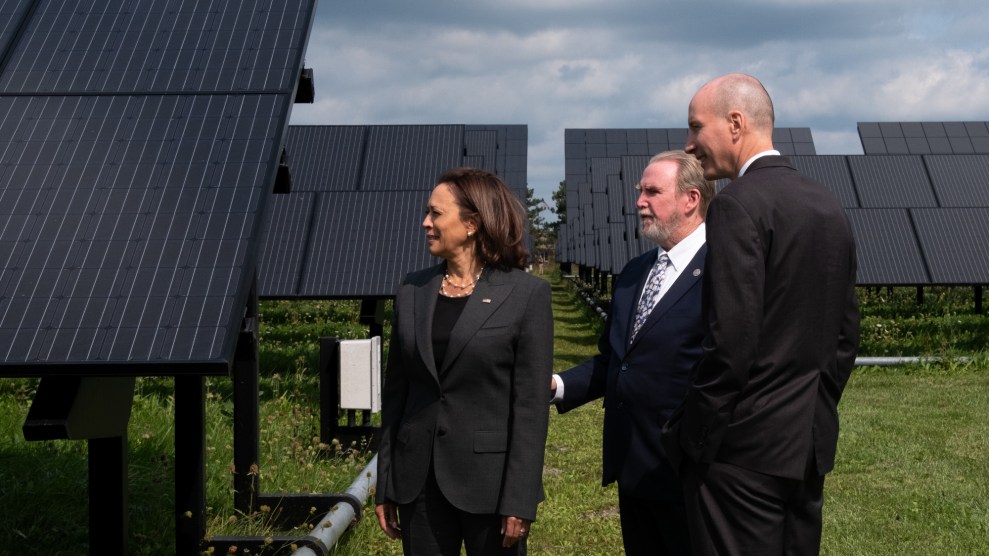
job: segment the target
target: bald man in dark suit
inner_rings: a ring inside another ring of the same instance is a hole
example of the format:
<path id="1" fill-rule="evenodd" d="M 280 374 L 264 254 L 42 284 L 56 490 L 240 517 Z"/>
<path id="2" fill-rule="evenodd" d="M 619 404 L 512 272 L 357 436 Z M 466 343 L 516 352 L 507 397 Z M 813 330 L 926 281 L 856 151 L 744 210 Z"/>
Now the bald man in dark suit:
<path id="1" fill-rule="evenodd" d="M 685 150 L 699 158 L 708 179 L 733 179 L 714 199 L 707 214 L 708 250 L 704 283 L 705 310 L 708 327 L 703 356 L 694 370 L 685 403 L 668 425 L 663 439 L 674 458 L 679 458 L 695 552 L 704 555 L 818 554 L 820 546 L 824 475 L 833 468 L 838 434 L 838 402 L 852 370 L 859 339 L 859 317 L 855 293 L 856 253 L 851 231 L 841 204 L 824 186 L 799 174 L 789 161 L 772 148 L 773 103 L 762 84 L 750 75 L 732 74 L 711 81 L 698 91 L 689 105 L 689 134 Z"/>

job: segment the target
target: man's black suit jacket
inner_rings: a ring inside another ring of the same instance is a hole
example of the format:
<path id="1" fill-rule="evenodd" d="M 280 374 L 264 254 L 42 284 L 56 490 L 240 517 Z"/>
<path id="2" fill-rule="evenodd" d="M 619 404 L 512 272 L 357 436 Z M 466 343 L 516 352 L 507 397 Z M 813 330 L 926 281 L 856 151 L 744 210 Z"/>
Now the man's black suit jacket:
<path id="1" fill-rule="evenodd" d="M 411 503 L 422 490 L 432 465 L 438 485 L 449 502 L 467 513 L 514 516 L 534 520 L 538 504 L 543 498 L 542 477 L 545 442 L 547 434 L 553 351 L 553 324 L 550 283 L 519 270 L 485 269 L 452 331 L 444 359 L 438 369 L 434 360 L 432 336 L 433 316 L 443 274 L 443 265 L 408 274 L 397 291 L 383 397 L 382 426 L 378 457 L 376 502 Z"/>
<path id="2" fill-rule="evenodd" d="M 618 481 L 620 488 L 638 497 L 659 500 L 682 500 L 682 488 L 665 456 L 660 438 L 664 423 L 681 403 L 686 395 L 689 371 L 700 355 L 704 329 L 701 313 L 701 288 L 706 248 L 702 247 L 660 300 L 634 340 L 629 343 L 634 315 L 645 280 L 657 257 L 657 250 L 653 249 L 629 262 L 617 278 L 606 326 L 599 340 L 599 354 L 580 365 L 561 374 L 564 385 L 564 399 L 556 404 L 561 413 L 603 396 L 605 409 L 603 436 L 603 485 Z"/>
<path id="3" fill-rule="evenodd" d="M 745 174 L 727 185 L 713 200 L 707 214 L 708 257 L 704 283 L 704 298 L 709 330 L 704 343 L 704 353 L 692 375 L 691 386 L 681 412 L 671 420 L 665 444 L 675 459 L 682 457 L 701 463 L 720 461 L 778 477 L 802 479 L 812 467 L 822 476 L 833 468 L 838 434 L 837 405 L 853 366 L 859 338 L 859 317 L 855 294 L 856 254 L 852 233 L 841 204 L 823 185 L 800 175 L 786 158 L 768 155 L 753 162 Z"/>

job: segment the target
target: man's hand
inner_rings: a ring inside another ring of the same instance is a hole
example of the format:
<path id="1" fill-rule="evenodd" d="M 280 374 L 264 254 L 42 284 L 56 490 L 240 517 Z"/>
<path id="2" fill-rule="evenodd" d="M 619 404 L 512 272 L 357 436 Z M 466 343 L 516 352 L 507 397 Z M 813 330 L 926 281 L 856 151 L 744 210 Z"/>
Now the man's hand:
<path id="1" fill-rule="evenodd" d="M 398 523 L 397 508 L 395 504 L 386 502 L 376 505 L 375 510 L 380 527 L 390 539 L 399 539 L 401 531 Z"/>
<path id="2" fill-rule="evenodd" d="M 512 546 L 527 535 L 530 523 L 528 520 L 512 516 L 502 516 L 502 523 L 501 532 L 504 536 L 502 546 L 506 548 Z"/>

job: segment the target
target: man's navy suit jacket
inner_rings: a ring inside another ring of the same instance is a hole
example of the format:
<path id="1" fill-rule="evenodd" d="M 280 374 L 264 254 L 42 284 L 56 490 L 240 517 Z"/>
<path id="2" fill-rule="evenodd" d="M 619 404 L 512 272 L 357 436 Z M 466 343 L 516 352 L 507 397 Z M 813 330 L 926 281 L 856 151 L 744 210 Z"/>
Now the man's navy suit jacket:
<path id="1" fill-rule="evenodd" d="M 683 401 L 687 391 L 689 372 L 701 354 L 705 328 L 702 321 L 701 294 L 706 248 L 705 244 L 659 301 L 635 339 L 629 342 L 635 310 L 646 278 L 657 257 L 657 250 L 653 249 L 629 262 L 616 280 L 609 316 L 599 342 L 599 354 L 584 363 L 560 374 L 564 384 L 564 399 L 557 403 L 558 412 L 563 413 L 590 401 L 603 397 L 605 410 L 603 437 L 603 485 L 616 481 L 621 489 L 638 497 L 659 500 L 682 500 L 681 486 L 665 456 L 660 438 L 665 422 Z"/>

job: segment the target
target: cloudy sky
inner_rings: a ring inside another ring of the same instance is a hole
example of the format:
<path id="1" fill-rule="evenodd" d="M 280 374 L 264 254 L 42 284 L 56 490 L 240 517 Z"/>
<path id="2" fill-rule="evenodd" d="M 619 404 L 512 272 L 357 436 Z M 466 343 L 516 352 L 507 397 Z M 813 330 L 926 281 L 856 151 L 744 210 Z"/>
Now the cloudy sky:
<path id="1" fill-rule="evenodd" d="M 714 76 L 737 70 L 760 77 L 774 99 L 779 127 L 810 127 L 819 154 L 862 154 L 855 124 L 860 121 L 932 121 L 989 120 L 989 2 L 982 0 L 709 0 L 660 2 L 656 0 L 320 0 L 305 63 L 315 71 L 316 103 L 294 106 L 292 124 L 528 124 L 529 141 L 528 179 L 537 196 L 548 200 L 564 176 L 564 132 L 565 128 L 686 127 L 687 104 L 698 87 Z"/>

